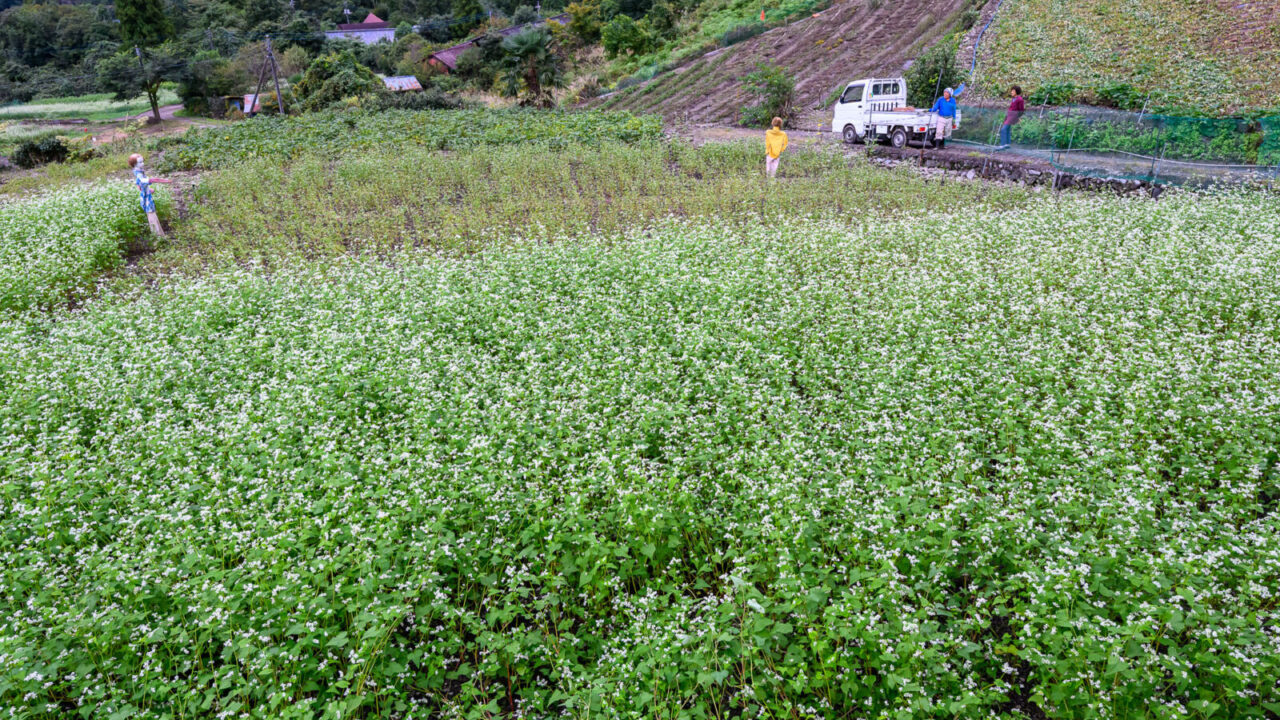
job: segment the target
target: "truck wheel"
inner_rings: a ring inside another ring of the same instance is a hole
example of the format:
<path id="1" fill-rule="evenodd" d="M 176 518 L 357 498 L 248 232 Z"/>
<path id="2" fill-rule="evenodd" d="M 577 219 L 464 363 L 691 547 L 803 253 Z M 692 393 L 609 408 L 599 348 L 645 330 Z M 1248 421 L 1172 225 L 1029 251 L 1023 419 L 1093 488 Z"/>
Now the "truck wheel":
<path id="1" fill-rule="evenodd" d="M 861 139 L 858 135 L 855 127 L 851 123 L 843 128 L 842 136 L 845 143 L 852 144 L 861 142 Z"/>
<path id="2" fill-rule="evenodd" d="M 892 133 L 890 139 L 890 144 L 895 148 L 902 148 L 906 146 L 907 142 L 907 134 L 905 130 L 901 128 L 896 128 Z"/>

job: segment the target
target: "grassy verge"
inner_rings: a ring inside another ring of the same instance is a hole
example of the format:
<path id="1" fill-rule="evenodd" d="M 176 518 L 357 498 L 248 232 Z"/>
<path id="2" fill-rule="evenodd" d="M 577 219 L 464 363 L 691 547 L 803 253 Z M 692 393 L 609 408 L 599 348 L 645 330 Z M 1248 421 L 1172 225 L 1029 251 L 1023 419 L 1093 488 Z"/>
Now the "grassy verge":
<path id="1" fill-rule="evenodd" d="M 405 247 L 463 250 L 479 248 L 512 236 L 549 238 L 591 231 L 613 233 L 668 217 L 719 217 L 745 225 L 777 222 L 780 218 L 835 213 L 853 222 L 949 207 L 1015 207 L 1029 196 L 1022 188 L 930 183 L 908 170 L 890 173 L 850 161 L 838 153 L 809 150 L 789 151 L 778 183 L 764 182 L 761 148 L 754 144 L 688 146 L 681 144 L 648 143 L 636 145 L 611 144 L 562 152 L 531 148 L 500 148 L 446 155 L 418 148 L 355 154 L 334 158 L 311 156 L 285 168 L 273 160 L 260 160 L 204 177 L 190 219 L 173 245 L 148 260 L 148 265 L 179 267 L 253 258 L 280 261 L 294 256 L 321 257 L 351 252 L 381 253 Z"/>
<path id="2" fill-rule="evenodd" d="M 94 121 L 102 121 L 140 114 L 151 109 L 146 96 L 127 101 L 116 101 L 109 92 L 79 96 L 42 99 L 19 105 L 0 106 L 0 120 L 82 118 Z M 167 105 L 179 102 L 179 98 L 172 89 L 162 89 L 159 98 L 160 105 Z"/>

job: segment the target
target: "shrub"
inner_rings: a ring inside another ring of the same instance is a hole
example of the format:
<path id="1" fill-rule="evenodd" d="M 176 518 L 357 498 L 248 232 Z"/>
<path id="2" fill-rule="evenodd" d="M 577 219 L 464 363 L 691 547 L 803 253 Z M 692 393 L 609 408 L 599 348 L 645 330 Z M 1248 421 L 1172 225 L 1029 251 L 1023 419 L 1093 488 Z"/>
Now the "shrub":
<path id="1" fill-rule="evenodd" d="M 540 19 L 536 10 L 532 7 L 528 5 L 520 5 L 514 11 L 512 15 L 512 25 L 521 25 L 535 22 Z"/>
<path id="2" fill-rule="evenodd" d="M 27 140 L 19 144 L 10 158 L 11 162 L 21 168 L 32 168 L 52 162 L 62 162 L 67 158 L 69 149 L 60 137 L 55 136 Z"/>
<path id="3" fill-rule="evenodd" d="M 1076 96 L 1078 89 L 1074 83 L 1068 82 L 1059 82 L 1055 81 L 1043 84 L 1030 93 L 1027 97 L 1028 104 L 1037 105 L 1062 105 L 1071 102 Z"/>
<path id="4" fill-rule="evenodd" d="M 1126 110 L 1136 110 L 1143 107 L 1146 99 L 1146 94 L 1133 87 L 1131 84 L 1122 82 L 1112 82 L 1097 89 L 1096 93 L 1102 104 Z"/>
<path id="5" fill-rule="evenodd" d="M 280 56 L 279 69 L 282 75 L 286 77 L 290 77 L 305 71 L 309 67 L 311 60 L 306 50 L 302 46 L 294 45 L 285 50 Z"/>
<path id="6" fill-rule="evenodd" d="M 916 59 L 906 74 L 908 104 L 918 107 L 930 107 L 944 87 L 955 87 L 961 82 L 963 76 L 955 61 L 956 47 L 953 40 L 945 40 L 936 44 Z"/>
<path id="7" fill-rule="evenodd" d="M 739 25 L 727 31 L 721 35 L 719 41 L 722 46 L 727 47 L 756 36 L 766 31 L 767 27 L 763 23 L 757 22 L 753 22 L 747 24 Z"/>
<path id="8" fill-rule="evenodd" d="M 740 118 L 743 125 L 767 125 L 773 117 L 781 117 L 784 121 L 790 119 L 794 113 L 795 79 L 789 72 L 778 66 L 760 62 L 754 72 L 747 75 L 744 79 L 748 93 L 758 100 L 757 104 L 743 109 Z"/>
<path id="9" fill-rule="evenodd" d="M 678 12 L 672 4 L 666 0 L 660 0 L 652 5 L 646 17 L 647 17 L 656 35 L 660 37 L 667 37 L 673 35 L 676 29 L 679 18 Z"/>
<path id="10" fill-rule="evenodd" d="M 343 51 L 323 56 L 314 60 L 294 89 L 303 110 L 312 111 L 324 109 L 346 98 L 370 94 L 378 94 L 385 91 L 382 81 L 368 68 L 359 63 L 351 51 Z"/>

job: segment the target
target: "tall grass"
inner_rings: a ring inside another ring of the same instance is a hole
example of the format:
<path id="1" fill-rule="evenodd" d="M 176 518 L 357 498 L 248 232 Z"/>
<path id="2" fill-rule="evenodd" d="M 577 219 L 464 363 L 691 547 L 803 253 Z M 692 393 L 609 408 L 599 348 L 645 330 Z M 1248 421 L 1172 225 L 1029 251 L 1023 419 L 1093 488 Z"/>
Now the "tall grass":
<path id="1" fill-rule="evenodd" d="M 382 252 L 408 246 L 467 251 L 513 235 L 545 237 L 588 231 L 611 233 L 669 216 L 727 218 L 739 224 L 771 223 L 782 217 L 834 215 L 851 222 L 943 207 L 1012 207 L 1027 198 L 1026 190 L 985 185 L 929 182 L 909 171 L 889 172 L 851 161 L 836 152 L 801 150 L 786 154 L 779 181 L 770 184 L 761 176 L 763 151 L 753 144 L 691 146 L 653 143 L 632 146 L 613 144 L 562 152 L 523 148 L 507 148 L 444 154 L 422 149 L 398 149 L 333 158 L 312 155 L 287 167 L 265 159 L 206 176 L 197 192 L 192 217 L 175 244 L 151 260 L 165 266 L 203 264 L 217 260 L 274 259 L 327 256 L 351 252 Z"/>
<path id="2" fill-rule="evenodd" d="M 25 104 L 0 106 L 0 120 L 29 119 L 84 118 L 94 120 L 106 120 L 124 116 L 141 114 L 151 107 L 145 96 L 126 101 L 116 101 L 111 93 L 100 93 L 88 95 L 35 100 Z M 172 89 L 162 89 L 158 99 L 161 105 L 174 104 L 180 100 Z"/>

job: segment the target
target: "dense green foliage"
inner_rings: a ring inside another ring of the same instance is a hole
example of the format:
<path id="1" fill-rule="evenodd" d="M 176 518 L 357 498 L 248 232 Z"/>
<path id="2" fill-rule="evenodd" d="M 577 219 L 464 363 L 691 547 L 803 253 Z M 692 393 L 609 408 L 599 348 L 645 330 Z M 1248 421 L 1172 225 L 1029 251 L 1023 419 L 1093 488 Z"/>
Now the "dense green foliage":
<path id="1" fill-rule="evenodd" d="M 786 69 L 776 65 L 761 63 L 750 73 L 745 76 L 744 81 L 748 94 L 755 103 L 742 109 L 740 119 L 742 124 L 752 126 L 767 126 L 775 116 L 787 121 L 795 115 L 794 99 L 795 95 L 795 79 Z"/>
<path id="2" fill-rule="evenodd" d="M 655 43 L 652 31 L 646 21 L 638 22 L 626 15 L 617 15 L 601 28 L 601 44 L 607 55 L 612 58 L 624 53 L 639 54 L 649 51 Z"/>
<path id="3" fill-rule="evenodd" d="M 522 717 L 835 717 L 988 718 L 1017 709 L 1054 718 L 1266 718 L 1277 712 L 1280 469 L 1280 204 L 1264 195 L 1136 201 L 1071 198 L 1002 214 L 969 202 L 960 214 L 883 222 L 864 212 L 822 221 L 676 223 L 626 235 L 523 244 L 458 260 L 420 253 L 178 280 L 143 295 L 94 299 L 75 312 L 0 324 L 0 699 L 21 718 L 108 717 L 495 717 L 518 708 Z"/>
<path id="4" fill-rule="evenodd" d="M 172 37 L 174 30 L 172 21 L 166 13 L 163 0 L 114 0 L 115 16 L 119 23 L 120 36 L 124 45 L 147 47 L 159 45 Z"/>
<path id="5" fill-rule="evenodd" d="M 918 57 L 906 73 L 905 77 L 907 84 L 907 104 L 916 107 L 930 108 L 946 87 L 958 87 L 964 78 L 962 73 L 956 62 L 956 47 L 953 39 L 949 38 L 934 45 Z"/>
<path id="6" fill-rule="evenodd" d="M 139 207 L 137 192 L 122 183 L 60 190 L 30 199 L 0 205 L 0 315 L 36 305 L 48 305 L 70 300 L 89 287 L 94 276 L 100 271 L 118 264 L 122 259 L 125 244 L 140 234 L 146 226 L 146 219 Z"/>
<path id="7" fill-rule="evenodd" d="M 343 51 L 318 57 L 310 65 L 301 79 L 292 89 L 301 102 L 304 110 L 315 111 L 332 107 L 347 98 L 379 94 L 385 92 L 384 84 L 370 69 L 360 64 L 351 51 Z"/>
<path id="8" fill-rule="evenodd" d="M 574 113 L 510 110 L 461 110 L 428 112 L 392 111 L 373 113 L 319 113 L 296 117 L 263 117 L 225 127 L 189 131 L 183 143 L 166 155 L 166 161 L 181 168 L 210 168 L 231 165 L 250 158 L 261 157 L 285 160 L 310 152 L 335 153 L 390 144 L 438 149 L 458 149 L 483 145 L 515 144 L 557 147 L 610 140 L 631 141 L 654 139 L 662 134 L 659 118 L 625 113 L 590 112 Z"/>
<path id="9" fill-rule="evenodd" d="M 871 210 L 885 217 L 924 207 L 983 203 L 1000 208 L 1016 207 L 1029 199 L 1021 189 L 931 184 L 910 172 L 886 173 L 860 163 L 851 165 L 841 153 L 807 150 L 799 143 L 788 152 L 781 174 L 786 181 L 771 187 L 759 182 L 762 152 L 758 143 L 702 146 L 607 143 L 552 151 L 524 144 L 443 154 L 427 148 L 379 148 L 340 157 L 309 156 L 285 168 L 275 158 L 263 158 L 203 178 L 194 201 L 198 210 L 167 249 L 145 261 L 162 269 L 260 262 L 272 267 L 299 256 L 315 258 L 354 252 L 380 255 L 415 246 L 455 252 L 484 247 L 498 238 L 517 236 L 548 239 L 596 231 L 613 233 L 654 224 L 666 217 L 713 217 L 747 223 L 773 223 L 785 217 L 814 217 L 837 213 L 855 217 Z"/>

